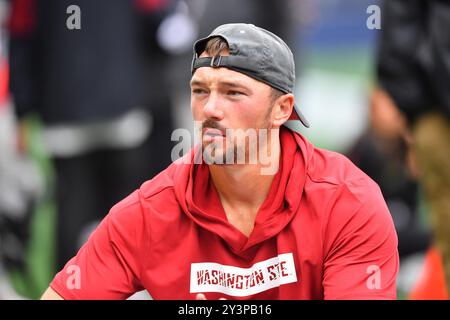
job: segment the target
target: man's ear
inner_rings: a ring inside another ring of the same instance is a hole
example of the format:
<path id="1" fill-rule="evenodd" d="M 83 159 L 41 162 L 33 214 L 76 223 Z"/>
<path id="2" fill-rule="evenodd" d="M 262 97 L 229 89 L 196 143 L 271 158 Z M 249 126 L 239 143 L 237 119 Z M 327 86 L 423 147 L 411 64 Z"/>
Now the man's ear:
<path id="1" fill-rule="evenodd" d="M 290 116 L 293 111 L 294 102 L 294 98 L 293 94 L 285 94 L 276 99 L 273 106 L 272 115 L 272 123 L 273 127 L 280 127 L 288 120 Z"/>

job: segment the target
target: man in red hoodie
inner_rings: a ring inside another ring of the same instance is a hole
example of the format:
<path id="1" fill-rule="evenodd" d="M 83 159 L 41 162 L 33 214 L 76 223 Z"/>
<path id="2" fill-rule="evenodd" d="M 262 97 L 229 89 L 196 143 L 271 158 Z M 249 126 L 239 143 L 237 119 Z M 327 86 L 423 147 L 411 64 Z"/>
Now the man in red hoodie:
<path id="1" fill-rule="evenodd" d="M 293 93 L 295 78 L 293 55 L 286 44 L 274 34 L 250 24 L 228 24 L 217 27 L 208 37 L 195 42 L 191 86 L 191 104 L 194 120 L 201 122 L 201 143 L 187 154 L 115 206 L 81 249 L 54 278 L 43 298 L 86 299 L 125 299 L 138 290 L 146 289 L 154 299 L 326 299 L 395 299 L 398 267 L 397 237 L 391 217 L 378 186 L 342 155 L 316 148 L 297 132 L 300 124 L 309 125 L 295 103 Z M 238 139 L 238 131 L 256 132 L 256 147 L 245 143 L 248 139 Z M 245 155 L 244 163 L 238 161 L 240 151 Z M 255 162 L 249 161 L 256 151 L 259 157 Z M 262 154 L 266 154 L 269 161 L 261 162 Z M 268 165 L 277 170 L 266 170 Z M 202 155 L 204 161 L 197 161 Z"/>

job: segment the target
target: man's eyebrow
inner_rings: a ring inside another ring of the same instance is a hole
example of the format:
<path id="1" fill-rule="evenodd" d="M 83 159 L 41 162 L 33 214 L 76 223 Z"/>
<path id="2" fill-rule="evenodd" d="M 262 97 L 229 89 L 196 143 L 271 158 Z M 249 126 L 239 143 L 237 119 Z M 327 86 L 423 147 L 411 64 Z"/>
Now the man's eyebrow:
<path id="1" fill-rule="evenodd" d="M 225 81 L 220 81 L 219 84 L 225 86 L 235 88 L 246 88 L 246 86 L 241 84 L 237 82 L 224 80 Z"/>
<path id="2" fill-rule="evenodd" d="M 192 80 L 190 83 L 191 86 L 201 86 L 205 84 L 205 83 L 199 80 Z"/>
<path id="3" fill-rule="evenodd" d="M 228 80 L 221 80 L 220 82 L 219 80 L 219 85 L 234 88 L 241 88 L 245 89 L 248 87 L 244 85 L 234 81 Z M 190 83 L 191 86 L 202 86 L 206 84 L 206 83 L 200 80 L 192 80 Z"/>

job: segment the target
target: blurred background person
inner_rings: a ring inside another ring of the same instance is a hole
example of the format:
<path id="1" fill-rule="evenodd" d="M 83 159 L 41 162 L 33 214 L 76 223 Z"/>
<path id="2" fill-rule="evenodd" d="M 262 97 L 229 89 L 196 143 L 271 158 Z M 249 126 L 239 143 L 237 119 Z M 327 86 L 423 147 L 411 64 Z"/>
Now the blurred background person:
<path id="1" fill-rule="evenodd" d="M 15 136 L 15 121 L 9 93 L 9 71 L 7 55 L 7 41 L 6 32 L 3 27 L 7 13 L 7 5 L 6 1 L 0 1 L 0 299 L 23 299 L 15 291 L 7 275 L 12 269 L 24 271 L 26 267 L 26 249 L 30 238 L 29 225 L 34 205 L 42 194 L 43 182 L 36 167 L 27 154 L 18 153 Z"/>
<path id="2" fill-rule="evenodd" d="M 377 73 L 380 90 L 376 95 L 386 95 L 400 111 L 398 133 L 403 136 L 411 151 L 412 165 L 424 190 L 428 206 L 434 244 L 436 252 L 440 255 L 445 278 L 441 279 L 442 287 L 447 287 L 447 294 L 439 296 L 444 290 L 437 292 L 428 292 L 423 297 L 434 299 L 441 298 L 448 299 L 448 286 L 450 280 L 450 120 L 450 39 L 447 32 L 450 28 L 450 3 L 446 1 L 432 1 L 416 0 L 410 1 L 390 0 L 383 1 L 381 34 L 377 62 Z"/>
<path id="3" fill-rule="evenodd" d="M 377 182 L 382 190 L 395 224 L 399 241 L 398 247 L 400 258 L 404 261 L 409 258 L 426 251 L 431 243 L 431 234 L 423 218 L 423 214 L 420 210 L 420 192 L 415 170 L 408 147 L 403 136 L 404 132 L 405 120 L 389 96 L 379 89 L 372 94 L 369 106 L 369 121 L 367 129 L 347 153 L 350 159 Z"/>
<path id="4" fill-rule="evenodd" d="M 28 0 L 12 0 L 9 25 L 10 37 L 10 57 L 11 91 L 17 116 L 19 121 L 31 114 L 37 115 L 42 124 L 42 135 L 45 152 L 51 157 L 55 175 L 55 194 L 57 205 L 56 228 L 56 267 L 61 268 L 68 259 L 75 254 L 90 232 L 115 203 L 170 163 L 170 135 L 173 129 L 171 106 L 165 78 L 164 65 L 167 60 L 154 39 L 159 23 L 173 9 L 174 1 L 138 0 L 78 0 L 74 1 Z M 80 24 L 77 28 L 69 28 L 71 21 Z M 67 9 L 75 5 L 80 9 L 73 11 Z"/>

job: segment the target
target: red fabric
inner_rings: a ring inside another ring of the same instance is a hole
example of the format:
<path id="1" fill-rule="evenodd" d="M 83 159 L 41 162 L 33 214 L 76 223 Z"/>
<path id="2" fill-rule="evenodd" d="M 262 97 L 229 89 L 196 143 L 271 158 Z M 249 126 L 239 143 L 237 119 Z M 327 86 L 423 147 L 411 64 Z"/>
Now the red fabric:
<path id="1" fill-rule="evenodd" d="M 12 0 L 11 11 L 9 20 L 8 25 L 11 36 L 15 36 L 19 37 L 24 36 L 28 36 L 34 31 L 36 22 L 36 18 L 35 14 L 36 10 L 36 5 L 35 0 Z"/>
<path id="2" fill-rule="evenodd" d="M 282 155 L 280 169 L 274 179 L 268 196 L 257 216 L 254 230 L 248 238 L 228 223 L 217 193 L 210 179 L 207 164 L 191 165 L 177 161 L 153 179 L 115 206 L 79 252 L 52 281 L 51 287 L 65 299 L 122 299 L 145 287 L 154 299 L 194 299 L 200 285 L 208 299 L 226 298 L 231 299 L 395 299 L 398 265 L 397 238 L 391 217 L 377 185 L 342 155 L 316 148 L 303 137 L 282 127 L 281 132 Z M 74 265 L 79 271 L 79 288 L 73 288 Z M 373 280 L 375 267 L 379 282 Z M 186 157 L 194 157 L 193 152 Z"/>
<path id="3" fill-rule="evenodd" d="M 0 59 L 0 110 L 5 104 L 5 102 L 8 96 L 9 89 L 8 84 L 9 77 L 8 64 L 6 63 L 6 59 Z"/>
<path id="4" fill-rule="evenodd" d="M 158 11 L 166 7 L 170 0 L 135 0 L 135 1 L 137 8 L 143 11 L 153 12 Z"/>
<path id="5" fill-rule="evenodd" d="M 300 119 L 298 115 L 295 110 L 293 110 L 288 120 L 300 120 Z"/>
<path id="6" fill-rule="evenodd" d="M 432 247 L 426 254 L 423 270 L 415 286 L 410 294 L 409 299 L 414 300 L 448 300 L 449 298 L 445 278 L 442 258 L 439 252 L 436 248 Z"/>

